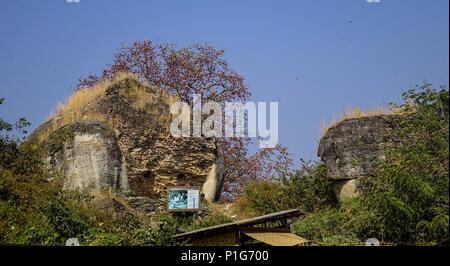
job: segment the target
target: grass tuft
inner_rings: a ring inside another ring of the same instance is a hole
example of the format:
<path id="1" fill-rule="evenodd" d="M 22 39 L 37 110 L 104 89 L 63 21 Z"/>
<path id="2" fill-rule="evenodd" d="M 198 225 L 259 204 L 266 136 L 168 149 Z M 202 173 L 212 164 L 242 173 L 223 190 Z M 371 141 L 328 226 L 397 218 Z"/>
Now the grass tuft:
<path id="1" fill-rule="evenodd" d="M 64 103 L 59 102 L 56 108 L 50 112 L 45 121 L 48 125 L 38 134 L 37 139 L 40 141 L 47 139 L 53 132 L 72 122 L 80 120 L 98 120 L 110 124 L 114 122 L 108 120 L 105 114 L 93 111 L 86 107 L 95 103 L 106 97 L 106 90 L 113 85 L 130 78 L 136 81 L 128 84 L 129 88 L 120 89 L 122 95 L 129 99 L 133 108 L 150 113 L 154 112 L 147 106 L 155 102 L 155 97 L 160 97 L 165 103 L 170 104 L 177 101 L 176 97 L 166 94 L 161 91 L 154 89 L 147 84 L 140 82 L 136 75 L 128 73 L 120 73 L 113 78 L 97 84 L 92 87 L 84 87 L 76 91 L 69 97 L 65 99 Z"/>
<path id="2" fill-rule="evenodd" d="M 322 122 L 321 127 L 321 136 L 324 137 L 327 133 L 329 128 L 335 127 L 343 121 L 347 119 L 356 118 L 370 117 L 384 115 L 392 115 L 399 114 L 400 110 L 394 107 L 390 108 L 386 108 L 379 106 L 372 109 L 368 108 L 362 109 L 358 107 L 352 107 L 350 106 L 344 109 L 343 109 L 339 116 L 333 115 L 331 123 L 329 125 L 325 122 Z"/>

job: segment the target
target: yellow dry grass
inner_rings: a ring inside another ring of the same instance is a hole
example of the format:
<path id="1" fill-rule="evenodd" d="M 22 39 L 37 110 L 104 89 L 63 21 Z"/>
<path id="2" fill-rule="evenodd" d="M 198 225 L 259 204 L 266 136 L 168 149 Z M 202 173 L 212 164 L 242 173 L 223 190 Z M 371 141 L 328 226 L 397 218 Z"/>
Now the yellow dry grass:
<path id="1" fill-rule="evenodd" d="M 216 213 L 220 213 L 230 218 L 232 218 L 233 215 L 232 211 L 231 207 L 232 208 L 231 204 L 218 203 L 214 203 L 210 202 L 206 204 L 208 205 L 208 207 L 211 211 Z"/>
<path id="2" fill-rule="evenodd" d="M 37 136 L 39 141 L 46 139 L 52 133 L 65 125 L 78 120 L 97 120 L 109 123 L 112 127 L 112 121 L 108 121 L 106 115 L 101 113 L 95 112 L 86 107 L 101 100 L 105 97 L 105 91 L 111 86 L 126 79 L 131 78 L 138 80 L 136 75 L 128 73 L 120 73 L 113 78 L 102 82 L 92 87 L 84 87 L 76 91 L 69 97 L 65 99 L 64 103 L 59 102 L 55 110 L 54 110 L 46 117 L 46 122 L 49 122 L 48 126 Z M 154 102 L 154 93 L 150 93 L 149 88 L 152 88 L 148 85 L 143 83 L 143 86 L 135 86 L 126 93 L 121 94 L 131 100 L 131 106 L 137 109 L 151 112 L 151 110 L 146 110 L 147 104 Z M 170 104 L 178 100 L 173 96 L 158 92 L 157 94 L 168 104 Z"/>
<path id="3" fill-rule="evenodd" d="M 151 113 L 152 110 L 147 109 L 147 105 L 150 104 L 155 103 L 155 97 L 156 95 L 164 102 L 170 106 L 172 104 L 179 100 L 175 96 L 164 93 L 161 91 L 151 87 L 150 85 L 140 82 L 145 85 L 141 87 L 141 86 L 129 88 L 130 90 L 126 92 L 122 92 L 123 96 L 131 100 L 131 105 L 133 108 Z"/>
<path id="4" fill-rule="evenodd" d="M 103 82 L 97 84 L 93 87 L 84 87 L 78 90 L 68 98 L 66 98 L 64 103 L 59 102 L 55 110 L 50 113 L 46 120 L 52 119 L 58 116 L 74 116 L 70 113 L 80 113 L 84 107 L 99 100 L 100 98 L 105 96 L 105 92 L 110 86 L 127 78 L 136 78 L 136 76 L 132 74 L 126 73 L 119 73 L 114 79 L 110 79 Z"/>
<path id="5" fill-rule="evenodd" d="M 383 115 L 392 115 L 397 114 L 401 111 L 393 107 L 391 108 L 386 108 L 379 106 L 372 109 L 370 108 L 365 108 L 364 110 L 358 107 L 352 107 L 350 106 L 344 109 L 337 117 L 334 113 L 330 125 L 322 121 L 321 128 L 321 137 L 325 136 L 327 133 L 329 128 L 334 127 L 344 120 L 352 118 L 356 118 L 369 117 Z"/>

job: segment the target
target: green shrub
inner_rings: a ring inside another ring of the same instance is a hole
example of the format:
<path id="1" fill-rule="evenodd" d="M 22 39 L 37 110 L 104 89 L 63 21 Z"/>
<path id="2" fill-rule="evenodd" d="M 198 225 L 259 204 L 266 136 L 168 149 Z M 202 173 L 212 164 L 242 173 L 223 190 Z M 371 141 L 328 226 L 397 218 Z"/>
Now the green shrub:
<path id="1" fill-rule="evenodd" d="M 207 216 L 202 219 L 201 219 L 196 223 L 195 228 L 196 229 L 208 227 L 232 222 L 234 221 L 229 217 L 220 211 L 210 211 Z"/>
<path id="2" fill-rule="evenodd" d="M 326 177 L 326 165 L 321 162 L 310 167 L 307 162 L 301 160 L 302 168 L 298 170 L 295 170 L 279 182 L 256 182 L 249 185 L 233 204 L 233 209 L 239 218 L 244 218 L 257 216 L 289 209 L 298 208 L 306 213 L 310 213 L 320 209 L 338 205 L 334 194 L 332 181 Z"/>
<path id="3" fill-rule="evenodd" d="M 300 219 L 291 225 L 291 231 L 313 242 L 313 245 L 325 245 L 329 246 L 348 245 L 360 245 L 361 242 L 357 236 L 346 228 L 346 223 L 348 219 L 347 215 L 336 208 L 325 208 L 317 211 L 307 216 Z"/>
<path id="4" fill-rule="evenodd" d="M 86 194 L 78 191 L 62 191 L 50 200 L 44 210 L 48 219 L 48 225 L 63 239 L 74 237 L 82 237 L 84 233 L 88 231 L 92 225 L 89 220 L 95 217 L 93 211 L 88 209 L 86 205 L 92 198 Z"/>
<path id="5" fill-rule="evenodd" d="M 237 215 L 239 219 L 259 216 L 283 210 L 289 207 L 288 189 L 287 187 L 274 182 L 263 181 L 259 182 L 255 182 L 251 183 L 237 199 L 233 203 L 233 212 Z"/>
<path id="6" fill-rule="evenodd" d="M 283 182 L 288 188 L 288 198 L 290 199 L 289 206 L 301 209 L 304 213 L 311 213 L 319 209 L 337 206 L 337 202 L 333 188 L 333 181 L 326 176 L 327 168 L 325 163 L 316 163 L 312 166 L 309 166 L 309 163 L 301 159 L 302 166 L 300 170 L 295 170 L 289 177 L 289 179 L 285 179 Z"/>
<path id="7" fill-rule="evenodd" d="M 378 237 L 386 241 L 403 244 L 418 244 L 423 245 L 448 243 L 449 235 L 449 125 L 449 91 L 443 88 L 438 91 L 427 84 L 421 87 L 407 91 L 403 94 L 404 102 L 401 106 L 402 112 L 406 119 L 400 133 L 410 141 L 399 148 L 389 150 L 386 155 L 386 160 L 379 162 L 378 171 L 374 177 L 365 180 L 363 194 L 364 202 L 369 210 L 377 215 Z"/>
<path id="8" fill-rule="evenodd" d="M 185 214 L 181 213 L 177 214 L 160 214 L 145 221 L 140 228 L 136 229 L 132 237 L 131 245 L 165 246 L 174 246 L 181 245 L 181 243 L 175 241 L 172 236 L 179 233 L 184 228 L 189 228 L 189 225 L 192 224 L 192 218 L 190 214 Z"/>
<path id="9" fill-rule="evenodd" d="M 28 142 L 23 142 L 18 138 L 12 138 L 6 133 L 16 129 L 20 133 L 26 133 L 21 129 L 29 124 L 23 119 L 19 120 L 14 126 L 0 119 L 0 184 L 0 244 L 41 245 L 64 245 L 67 238 L 78 238 L 81 245 L 99 245 L 103 246 L 132 245 L 155 245 L 159 246 L 174 245 L 181 245 L 172 239 L 173 235 L 179 233 L 182 229 L 186 231 L 192 228 L 192 214 L 180 213 L 170 214 L 166 213 L 151 217 L 140 215 L 129 215 L 125 219 L 115 218 L 110 214 L 96 208 L 95 204 L 91 202 L 94 197 L 85 191 L 77 190 L 62 190 L 60 178 L 56 176 L 50 176 L 45 164 L 42 159 L 46 157 L 42 148 L 34 143 Z M 211 213 L 196 226 L 208 226 L 230 221 L 224 216 L 217 213 Z"/>
<path id="10" fill-rule="evenodd" d="M 86 234 L 97 230 L 96 226 L 101 218 L 98 210 L 87 205 L 91 198 L 85 193 L 78 191 L 62 191 L 58 177 L 49 175 L 43 159 L 45 154 L 42 148 L 34 143 L 22 142 L 19 137 L 13 138 L 7 132 L 16 129 L 16 133 L 20 134 L 27 133 L 23 128 L 29 125 L 25 119 L 21 119 L 12 126 L 0 119 L 0 174 L 0 244 L 43 245 L 62 245 L 68 237 L 76 237 L 83 239 Z"/>

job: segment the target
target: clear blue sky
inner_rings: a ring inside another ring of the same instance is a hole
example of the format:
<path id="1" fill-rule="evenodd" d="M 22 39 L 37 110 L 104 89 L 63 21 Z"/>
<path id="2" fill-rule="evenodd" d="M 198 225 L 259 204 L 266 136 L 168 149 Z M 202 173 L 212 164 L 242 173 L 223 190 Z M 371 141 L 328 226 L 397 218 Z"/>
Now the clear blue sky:
<path id="1" fill-rule="evenodd" d="M 227 58 L 233 68 L 245 78 L 253 93 L 253 101 L 279 101 L 279 142 L 289 148 L 297 158 L 315 159 L 321 121 L 330 121 L 333 115 L 350 104 L 361 107 L 371 107 L 400 99 L 401 92 L 425 79 L 437 85 L 449 85 L 449 0 L 383 0 L 379 3 L 369 3 L 365 0 L 256 1 L 202 1 L 196 0 L 184 1 L 82 0 L 78 3 L 68 3 L 64 0 L 0 0 L 0 96 L 7 99 L 0 107 L 0 117 L 11 122 L 24 115 L 34 128 L 43 122 L 50 110 L 71 93 L 70 87 L 76 84 L 78 78 L 89 73 L 99 73 L 112 58 L 113 52 L 124 42 L 147 39 L 187 46 L 195 42 L 204 42 L 225 49 Z"/>

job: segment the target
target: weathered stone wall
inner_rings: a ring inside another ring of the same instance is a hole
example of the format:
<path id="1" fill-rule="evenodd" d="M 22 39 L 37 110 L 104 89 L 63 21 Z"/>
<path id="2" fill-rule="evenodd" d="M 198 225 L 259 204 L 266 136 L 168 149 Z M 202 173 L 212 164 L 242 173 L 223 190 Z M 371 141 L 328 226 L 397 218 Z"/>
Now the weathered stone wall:
<path id="1" fill-rule="evenodd" d="M 48 155 L 47 160 L 55 175 L 61 173 L 64 179 L 64 187 L 69 189 L 80 188 L 84 189 L 89 188 L 97 191 L 103 187 L 110 187 L 115 189 L 128 190 L 129 186 L 123 157 L 114 134 L 107 124 L 97 121 L 79 121 L 69 124 L 52 133 L 45 143 L 47 147 Z"/>
<path id="2" fill-rule="evenodd" d="M 134 99 L 126 97 L 138 86 L 144 86 L 132 79 L 128 79 L 111 87 L 106 92 L 108 96 L 94 107 L 97 112 L 106 113 L 118 137 L 119 145 L 124 154 L 131 188 L 140 195 L 155 198 L 166 197 L 166 186 L 202 186 L 213 169 L 214 164 L 222 161 L 218 146 L 215 139 L 195 138 L 175 138 L 170 135 L 169 128 L 171 119 L 169 105 L 165 100 L 156 94 L 152 94 L 152 101 L 141 110 L 134 108 L 133 103 Z M 214 171 L 213 178 L 219 183 L 223 183 L 223 172 Z M 203 190 L 205 196 L 211 194 L 217 195 L 221 193 L 215 188 Z M 212 201 L 218 197 L 208 197 Z"/>
<path id="3" fill-rule="evenodd" d="M 208 201 L 213 201 L 219 199 L 224 177 L 224 158 L 215 138 L 175 138 L 171 136 L 169 129 L 171 118 L 168 99 L 132 78 L 128 78 L 109 87 L 106 91 L 105 96 L 83 108 L 84 114 L 95 113 L 104 115 L 111 131 L 117 140 L 117 144 L 125 162 L 127 177 L 130 189 L 134 191 L 139 195 L 156 199 L 165 198 L 167 186 L 197 186 L 202 187 L 202 192 Z M 32 135 L 37 135 L 51 125 L 53 121 L 48 121 L 36 130 Z M 91 145 L 96 146 L 92 138 Z M 141 91 L 146 91 L 144 96 Z"/>
<path id="4" fill-rule="evenodd" d="M 327 133 L 320 141 L 318 149 L 318 155 L 327 165 L 328 169 L 327 176 L 335 181 L 335 189 L 336 195 L 340 200 L 356 195 L 360 187 L 360 181 L 364 178 L 373 175 L 375 170 L 374 163 L 375 158 L 384 159 L 384 153 L 388 148 L 397 146 L 404 141 L 398 135 L 394 129 L 400 127 L 401 116 L 395 115 L 381 115 L 361 118 L 355 118 L 344 120 L 337 125 L 328 129 Z"/>

